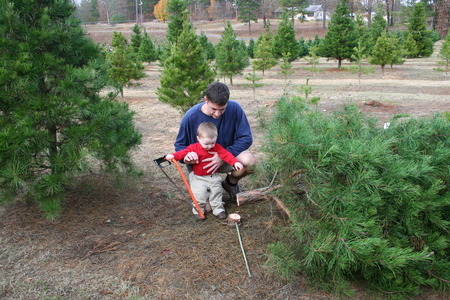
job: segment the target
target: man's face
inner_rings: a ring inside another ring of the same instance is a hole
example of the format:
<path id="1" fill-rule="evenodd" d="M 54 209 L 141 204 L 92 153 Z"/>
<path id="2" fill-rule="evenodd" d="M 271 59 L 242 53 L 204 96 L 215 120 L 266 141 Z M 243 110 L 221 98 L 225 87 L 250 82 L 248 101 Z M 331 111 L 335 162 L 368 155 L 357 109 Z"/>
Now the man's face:
<path id="1" fill-rule="evenodd" d="M 207 111 L 209 115 L 216 119 L 220 118 L 221 115 L 225 112 L 227 105 L 221 106 L 217 105 L 217 104 L 210 101 L 205 98 L 206 100 Z"/>
<path id="2" fill-rule="evenodd" d="M 207 151 L 208 151 L 214 147 L 216 143 L 217 138 L 203 137 L 198 137 L 197 135 L 197 138 L 201 146 Z"/>

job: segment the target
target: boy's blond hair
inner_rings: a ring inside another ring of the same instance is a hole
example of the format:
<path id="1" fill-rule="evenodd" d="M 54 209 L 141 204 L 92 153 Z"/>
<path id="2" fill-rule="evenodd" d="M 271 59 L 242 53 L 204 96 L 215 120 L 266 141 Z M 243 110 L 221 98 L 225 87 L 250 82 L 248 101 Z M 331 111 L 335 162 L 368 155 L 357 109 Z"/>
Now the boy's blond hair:
<path id="1" fill-rule="evenodd" d="M 197 130 L 197 133 L 198 137 L 203 138 L 216 138 L 218 137 L 218 133 L 217 128 L 212 122 L 204 122 L 200 124 Z"/>

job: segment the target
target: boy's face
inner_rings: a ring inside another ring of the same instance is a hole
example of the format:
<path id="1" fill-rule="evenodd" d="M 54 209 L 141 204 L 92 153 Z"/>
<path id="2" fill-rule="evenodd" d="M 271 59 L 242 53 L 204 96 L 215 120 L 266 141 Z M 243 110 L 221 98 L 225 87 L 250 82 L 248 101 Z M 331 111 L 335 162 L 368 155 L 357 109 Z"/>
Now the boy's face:
<path id="1" fill-rule="evenodd" d="M 215 144 L 217 139 L 216 138 L 204 137 L 198 137 L 197 135 L 197 138 L 199 142 L 204 149 L 208 151 L 209 150 L 213 148 Z"/>

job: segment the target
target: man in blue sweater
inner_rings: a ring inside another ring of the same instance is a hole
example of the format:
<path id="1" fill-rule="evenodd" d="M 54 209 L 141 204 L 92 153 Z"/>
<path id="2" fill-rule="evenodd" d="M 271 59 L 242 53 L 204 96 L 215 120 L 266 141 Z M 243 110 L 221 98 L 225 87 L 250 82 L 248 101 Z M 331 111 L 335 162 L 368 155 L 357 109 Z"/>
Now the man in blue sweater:
<path id="1" fill-rule="evenodd" d="M 203 161 L 211 161 L 204 167 L 212 175 L 218 168 L 221 173 L 228 173 L 227 177 L 222 183 L 223 188 L 229 193 L 231 199 L 236 200 L 236 195 L 239 191 L 238 183 L 240 179 L 251 173 L 251 168 L 255 163 L 255 158 L 248 150 L 252 143 L 253 139 L 249 123 L 245 114 L 241 106 L 236 102 L 229 99 L 230 92 L 228 88 L 224 83 L 214 82 L 208 86 L 203 102 L 196 105 L 189 109 L 182 119 L 175 145 L 175 151 L 179 151 L 184 149 L 189 145 L 197 142 L 197 129 L 201 122 L 210 122 L 214 123 L 218 130 L 218 134 L 217 143 L 221 145 L 234 155 L 245 167 L 240 171 L 234 170 L 233 167 L 225 163 L 216 155 Z M 190 155 L 191 161 L 185 158 L 184 161 L 188 166 L 189 170 L 191 171 L 189 164 L 193 164 L 198 162 L 195 156 Z"/>

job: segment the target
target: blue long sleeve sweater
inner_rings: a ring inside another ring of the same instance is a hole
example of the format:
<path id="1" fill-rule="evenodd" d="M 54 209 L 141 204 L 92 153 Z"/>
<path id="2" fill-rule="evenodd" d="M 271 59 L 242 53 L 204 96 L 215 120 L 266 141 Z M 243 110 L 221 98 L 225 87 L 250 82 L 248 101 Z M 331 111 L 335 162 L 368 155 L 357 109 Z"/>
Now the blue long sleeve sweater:
<path id="1" fill-rule="evenodd" d="M 201 111 L 201 107 L 205 102 L 200 103 L 190 108 L 182 118 L 177 138 L 175 144 L 175 151 L 179 151 L 184 149 L 189 145 L 197 142 L 197 129 L 200 123 L 205 122 L 211 122 L 215 124 L 218 130 L 218 136 L 217 143 L 221 145 L 235 156 L 248 149 L 251 145 L 253 141 L 251 130 L 248 120 L 241 106 L 235 101 L 229 100 L 225 111 L 217 120 Z"/>

